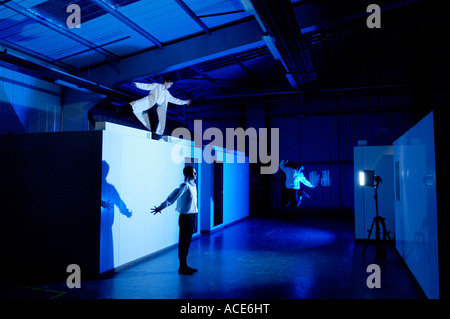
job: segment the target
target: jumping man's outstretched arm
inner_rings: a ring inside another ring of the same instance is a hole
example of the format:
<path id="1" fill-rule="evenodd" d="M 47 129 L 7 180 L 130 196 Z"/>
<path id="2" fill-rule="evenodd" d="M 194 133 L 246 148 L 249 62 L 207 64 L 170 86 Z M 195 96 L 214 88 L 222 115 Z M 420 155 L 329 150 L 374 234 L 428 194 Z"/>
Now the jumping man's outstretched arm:
<path id="1" fill-rule="evenodd" d="M 302 183 L 308 187 L 313 188 L 317 187 L 311 183 L 311 182 L 307 180 L 303 174 L 303 172 L 300 177 L 300 179 L 301 183 Z"/>
<path id="2" fill-rule="evenodd" d="M 191 100 L 183 100 L 173 97 L 169 92 L 168 97 L 168 102 L 179 105 L 185 105 L 183 104 L 189 105 L 191 104 Z"/>
<path id="3" fill-rule="evenodd" d="M 142 90 L 146 90 L 149 91 L 155 88 L 156 87 L 156 83 L 145 83 L 133 82 L 133 86 L 134 85 L 138 88 Z"/>

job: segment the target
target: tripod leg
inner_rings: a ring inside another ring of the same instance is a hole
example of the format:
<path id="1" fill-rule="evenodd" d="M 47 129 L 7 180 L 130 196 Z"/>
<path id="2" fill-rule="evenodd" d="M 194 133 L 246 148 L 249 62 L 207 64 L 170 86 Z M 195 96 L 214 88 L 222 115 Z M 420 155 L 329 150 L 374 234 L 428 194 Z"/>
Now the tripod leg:
<path id="1" fill-rule="evenodd" d="M 382 218 L 381 225 L 382 223 L 383 231 L 383 241 L 386 241 L 386 237 L 390 240 L 391 240 L 390 233 L 391 232 L 386 230 L 385 218 Z"/>
<path id="2" fill-rule="evenodd" d="M 378 218 L 379 222 L 380 222 L 383 229 L 383 237 L 381 241 L 379 237 L 377 238 L 376 253 L 376 260 L 379 258 L 380 261 L 385 260 L 387 259 L 386 242 L 386 236 L 387 234 L 385 222 L 385 218 L 379 217 Z"/>
<path id="3" fill-rule="evenodd" d="M 365 246 L 363 251 L 362 256 L 364 256 L 369 240 L 373 229 L 375 223 L 375 219 L 374 219 L 371 226 L 370 230 L 368 230 L 368 235 Z"/>

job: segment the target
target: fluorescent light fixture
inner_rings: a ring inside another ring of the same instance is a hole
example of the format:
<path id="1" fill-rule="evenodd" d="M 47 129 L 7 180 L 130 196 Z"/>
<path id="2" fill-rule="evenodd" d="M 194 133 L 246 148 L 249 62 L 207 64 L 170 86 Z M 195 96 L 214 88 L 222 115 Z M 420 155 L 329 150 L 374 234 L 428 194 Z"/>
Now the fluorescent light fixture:
<path id="1" fill-rule="evenodd" d="M 255 11 L 253 6 L 250 0 L 240 0 L 240 2 L 246 12 L 253 13 L 255 12 L 253 11 Z"/>
<path id="2" fill-rule="evenodd" d="M 262 36 L 262 37 L 272 55 L 275 60 L 281 60 L 282 57 L 274 43 L 272 36 L 268 35 L 267 35 Z"/>
<path id="3" fill-rule="evenodd" d="M 291 85 L 293 88 L 298 89 L 297 83 L 296 82 L 292 74 L 288 73 L 286 73 L 286 77 L 288 81 Z"/>
<path id="4" fill-rule="evenodd" d="M 242 6 L 246 12 L 251 13 L 252 13 L 260 26 L 264 34 L 265 33 L 267 32 L 266 28 L 263 23 L 256 11 L 250 0 L 239 0 Z"/>
<path id="5" fill-rule="evenodd" d="M 272 55 L 275 60 L 279 60 L 282 64 L 286 71 L 289 72 L 289 69 L 285 63 L 283 59 L 274 42 L 274 40 L 272 36 L 268 35 L 263 35 L 262 38 Z M 291 84 L 294 88 L 298 89 L 297 85 L 292 75 L 291 74 L 287 74 L 286 76 Z"/>

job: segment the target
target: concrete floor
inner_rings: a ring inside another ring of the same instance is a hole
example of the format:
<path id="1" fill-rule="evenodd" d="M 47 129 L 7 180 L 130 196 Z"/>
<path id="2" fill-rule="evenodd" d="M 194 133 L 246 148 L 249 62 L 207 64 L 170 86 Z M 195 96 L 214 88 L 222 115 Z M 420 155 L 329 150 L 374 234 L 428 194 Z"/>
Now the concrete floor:
<path id="1" fill-rule="evenodd" d="M 64 280 L 39 280 L 3 283 L 0 287 L 0 298 L 5 299 L 189 299 L 345 299 L 424 299 L 421 291 L 392 247 L 388 247 L 387 260 L 378 263 L 381 268 L 381 288 L 368 289 L 366 282 L 369 275 L 366 271 L 367 266 L 374 263 L 375 250 L 372 244 L 368 246 L 365 256 L 361 256 L 365 242 L 354 241 L 354 229 L 353 216 L 348 214 L 301 214 L 288 213 L 258 218 L 249 218 L 211 234 L 204 234 L 192 242 L 188 263 L 200 271 L 191 276 L 178 275 L 177 248 L 171 249 L 100 279 L 82 278 L 81 288 L 68 289 Z"/>

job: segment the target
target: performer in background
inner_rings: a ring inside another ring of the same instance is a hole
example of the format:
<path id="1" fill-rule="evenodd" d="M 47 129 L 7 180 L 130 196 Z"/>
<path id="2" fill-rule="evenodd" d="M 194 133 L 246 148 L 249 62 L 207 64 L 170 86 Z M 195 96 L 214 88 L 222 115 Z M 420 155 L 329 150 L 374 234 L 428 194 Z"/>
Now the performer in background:
<path id="1" fill-rule="evenodd" d="M 168 102 L 180 105 L 190 105 L 192 100 L 181 100 L 172 96 L 168 90 L 172 86 L 173 82 L 172 78 L 167 77 L 163 79 L 163 84 L 153 83 L 144 83 L 132 82 L 139 89 L 150 91 L 149 95 L 145 97 L 130 103 L 132 107 L 133 112 L 143 125 L 156 134 L 160 138 L 164 133 L 166 121 L 166 117 Z M 155 131 L 152 130 L 148 112 L 156 103 L 157 107 L 158 124 Z"/>
<path id="2" fill-rule="evenodd" d="M 300 189 L 301 183 L 311 188 L 315 188 L 316 186 L 309 182 L 305 177 L 303 173 L 304 168 L 302 163 L 294 163 L 284 160 L 280 162 L 280 169 L 285 173 L 286 177 L 285 185 L 286 187 L 287 198 L 286 203 L 287 201 L 286 207 L 289 207 L 294 201 L 297 208 L 301 205 L 303 197 L 309 198 L 309 195 L 307 193 Z"/>
<path id="3" fill-rule="evenodd" d="M 180 212 L 179 219 L 179 239 L 178 254 L 180 265 L 178 272 L 180 274 L 187 275 L 191 275 L 198 270 L 187 266 L 187 258 L 193 233 L 195 228 L 198 210 L 197 205 L 197 190 L 195 182 L 197 175 L 195 168 L 191 166 L 187 166 L 182 170 L 186 181 L 174 190 L 162 204 L 157 207 L 154 207 L 151 212 L 154 214 L 159 213 L 165 208 L 177 201 L 176 211 Z"/>

